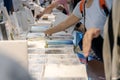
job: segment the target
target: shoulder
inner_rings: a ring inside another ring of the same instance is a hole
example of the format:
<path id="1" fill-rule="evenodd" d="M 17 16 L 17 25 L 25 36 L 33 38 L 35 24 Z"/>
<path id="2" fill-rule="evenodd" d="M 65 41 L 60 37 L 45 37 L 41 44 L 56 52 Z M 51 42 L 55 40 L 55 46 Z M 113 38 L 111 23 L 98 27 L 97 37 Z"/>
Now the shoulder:
<path id="1" fill-rule="evenodd" d="M 82 15 L 80 11 L 80 2 L 79 2 L 74 9 L 72 13 L 77 17 L 80 18 L 82 17 Z"/>

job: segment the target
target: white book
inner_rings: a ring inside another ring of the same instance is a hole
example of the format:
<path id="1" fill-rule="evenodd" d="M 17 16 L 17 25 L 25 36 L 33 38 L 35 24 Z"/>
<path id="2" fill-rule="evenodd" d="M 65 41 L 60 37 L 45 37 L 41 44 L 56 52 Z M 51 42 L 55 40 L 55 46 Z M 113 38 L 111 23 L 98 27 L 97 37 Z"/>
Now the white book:
<path id="1" fill-rule="evenodd" d="M 88 80 L 86 69 L 86 66 L 84 64 L 76 65 L 69 65 L 71 66 L 65 65 L 54 65 L 50 64 L 52 65 L 49 64 L 47 66 L 46 64 L 44 75 L 45 80 L 51 79 L 55 79 L 58 80 L 60 79 L 65 80 L 69 80 L 71 79 L 78 80 L 76 79 L 81 80 Z"/>
<path id="2" fill-rule="evenodd" d="M 62 47 L 60 48 L 45 48 L 45 53 L 48 54 L 74 54 L 74 52 L 72 48 L 66 47 L 68 48 Z"/>
<path id="3" fill-rule="evenodd" d="M 27 14 L 24 10 L 22 11 L 23 10 L 16 12 L 16 16 L 17 16 L 18 23 L 20 27 L 23 31 L 23 32 L 27 32 L 30 31 L 31 25 L 30 27 L 29 20 L 28 18 L 27 20 Z"/>
<path id="4" fill-rule="evenodd" d="M 32 38 L 36 38 L 39 37 L 37 38 L 41 37 L 44 38 L 45 36 L 45 34 L 43 33 L 28 33 L 27 38 L 27 39 Z"/>
<path id="5" fill-rule="evenodd" d="M 43 32 L 48 29 L 49 29 L 49 26 L 41 26 L 37 25 L 39 26 L 32 26 L 30 31 L 33 32 Z"/>
<path id="6" fill-rule="evenodd" d="M 40 40 L 42 41 L 38 40 L 40 41 L 28 41 L 28 48 L 38 49 L 39 48 L 44 48 L 45 46 L 45 40 Z"/>
<path id="7" fill-rule="evenodd" d="M 59 64 L 68 65 L 76 65 L 80 64 L 80 62 L 76 54 L 48 54 L 47 57 L 47 63 L 45 64 L 54 64 L 61 65 Z"/>

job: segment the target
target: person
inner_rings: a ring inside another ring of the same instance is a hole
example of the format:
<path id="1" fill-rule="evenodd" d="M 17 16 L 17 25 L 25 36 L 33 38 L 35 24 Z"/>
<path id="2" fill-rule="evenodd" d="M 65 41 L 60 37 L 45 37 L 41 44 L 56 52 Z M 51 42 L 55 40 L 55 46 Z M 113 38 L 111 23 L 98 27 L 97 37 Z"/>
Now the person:
<path id="1" fill-rule="evenodd" d="M 9 57 L 3 54 L 5 53 L 1 52 L 0 53 L 0 80 L 33 80 L 33 79 L 29 74 L 27 71 L 28 70 L 26 70 L 19 64 L 15 61 Z"/>
<path id="2" fill-rule="evenodd" d="M 103 27 L 99 25 L 102 25 L 104 25 L 106 18 L 104 11 L 100 8 L 99 3 L 99 1 L 97 0 L 98 1 L 92 0 L 88 0 L 86 7 L 87 7 L 86 10 L 87 11 L 86 14 L 86 25 L 87 23 L 86 28 L 89 29 L 89 27 L 90 29 L 89 24 L 91 27 L 95 26 L 92 24 L 94 24 L 98 25 L 98 27 L 102 28 Z M 67 19 L 56 26 L 54 26 L 54 27 L 49 29 L 44 32 L 47 34 L 51 34 L 61 31 L 65 30 L 65 29 L 70 27 L 72 25 L 78 22 L 82 19 L 83 19 L 82 14 L 79 9 L 80 2 L 79 2 L 76 7 L 73 11 L 74 12 L 70 14 L 72 15 L 69 15 Z M 106 0 L 107 5 L 110 10 L 111 6 L 112 1 L 110 1 Z M 96 12 L 97 13 L 100 13 L 96 15 L 92 15 L 95 14 L 95 12 L 91 10 L 93 10 L 93 8 Z M 98 18 L 98 20 L 97 20 L 93 18 Z M 98 7 L 93 7 L 96 5 Z M 91 21 L 88 20 L 92 19 L 91 20 Z M 88 25 L 88 21 L 89 23 Z M 100 11 L 97 11 L 98 10 Z M 89 17 L 90 16 L 92 17 Z M 102 22 L 99 22 L 100 21 Z"/>
<path id="3" fill-rule="evenodd" d="M 120 78 L 120 63 L 119 61 L 120 57 L 119 59 L 120 53 L 120 31 L 119 33 L 120 29 L 120 14 L 119 16 L 120 12 L 119 5 L 120 5 L 120 1 L 118 0 L 114 0 L 113 2 L 113 6 L 109 16 L 104 27 L 104 37 L 103 52 L 104 64 L 105 72 L 106 80 L 119 80 Z M 91 43 L 93 39 L 94 38 L 98 37 L 100 33 L 100 30 L 96 28 L 92 29 L 91 29 L 87 31 L 84 37 L 83 45 L 85 49 L 83 49 L 83 50 L 85 54 L 83 55 L 88 56 L 89 51 L 91 47 Z M 89 43 L 89 47 L 88 45 Z"/>
<path id="4" fill-rule="evenodd" d="M 49 6 L 48 4 L 48 8 L 47 6 L 46 9 L 41 13 L 36 16 L 38 18 L 39 18 L 44 14 L 46 14 L 51 13 L 52 9 L 59 6 L 60 5 L 62 5 L 63 7 L 60 6 L 61 9 L 62 7 L 63 11 L 65 8 L 65 13 L 68 14 L 69 14 L 69 12 L 67 4 L 68 4 L 67 1 L 68 0 L 54 0 L 56 1 L 52 1 L 52 2 Z"/>
<path id="5" fill-rule="evenodd" d="M 80 19 L 82 23 L 81 27 L 82 26 L 83 29 L 85 25 L 85 27 L 88 31 L 90 28 L 96 28 L 100 29 L 100 34 L 101 34 L 100 38 L 101 40 L 103 36 L 103 27 L 105 23 L 107 17 L 103 9 L 101 9 L 99 2 L 99 0 L 88 0 L 86 4 L 85 13 L 86 11 L 85 20 L 86 21 L 82 20 L 85 19 L 82 17 L 82 13 L 81 13 L 79 8 L 80 6 L 80 2 L 79 2 L 73 11 L 73 13 L 64 21 L 56 26 L 45 31 L 45 34 L 49 34 L 50 35 L 57 32 L 62 31 L 68 28 L 72 25 L 80 21 Z M 112 0 L 106 0 L 106 5 L 108 8 L 108 10 L 110 10 L 112 5 Z M 94 50 L 98 52 L 96 52 L 95 52 L 98 57 L 99 57 L 101 61 L 103 60 L 102 56 L 102 52 L 99 52 L 101 50 Z M 97 49 L 96 46 L 99 47 L 97 42 L 96 44 L 95 42 L 95 46 L 94 49 Z M 102 45 L 102 40 L 101 41 L 101 47 Z"/>
<path id="6" fill-rule="evenodd" d="M 119 16 L 120 12 L 120 8 L 119 10 L 120 6 L 120 1 L 118 0 L 114 0 L 113 3 L 113 5 L 111 13 L 107 22 L 104 28 L 105 32 L 104 30 L 104 37 L 103 52 L 104 63 L 106 78 L 106 80 L 120 80 L 120 61 L 119 63 L 120 57 L 120 14 Z"/>

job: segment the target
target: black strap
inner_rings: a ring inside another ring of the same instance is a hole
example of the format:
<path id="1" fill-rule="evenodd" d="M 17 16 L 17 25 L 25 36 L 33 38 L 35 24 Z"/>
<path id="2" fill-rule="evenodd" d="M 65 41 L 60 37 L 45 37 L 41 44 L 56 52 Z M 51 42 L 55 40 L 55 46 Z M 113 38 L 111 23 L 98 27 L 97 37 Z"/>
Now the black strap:
<path id="1" fill-rule="evenodd" d="M 110 45 L 111 54 L 113 51 L 114 39 L 113 29 L 112 16 L 112 9 L 109 16 L 108 27 L 108 33 Z M 112 54 L 111 55 L 112 57 Z"/>
<path id="2" fill-rule="evenodd" d="M 84 21 L 84 25 L 85 27 L 85 23 L 86 19 L 85 21 L 86 15 L 85 7 L 87 0 L 85 0 L 84 5 L 84 12 L 83 17 Z"/>
<path id="3" fill-rule="evenodd" d="M 103 4 L 103 9 L 106 15 L 107 17 L 109 13 L 109 12 L 108 8 L 104 5 Z"/>
<path id="4" fill-rule="evenodd" d="M 118 36 L 117 41 L 118 46 L 120 46 L 120 36 Z"/>

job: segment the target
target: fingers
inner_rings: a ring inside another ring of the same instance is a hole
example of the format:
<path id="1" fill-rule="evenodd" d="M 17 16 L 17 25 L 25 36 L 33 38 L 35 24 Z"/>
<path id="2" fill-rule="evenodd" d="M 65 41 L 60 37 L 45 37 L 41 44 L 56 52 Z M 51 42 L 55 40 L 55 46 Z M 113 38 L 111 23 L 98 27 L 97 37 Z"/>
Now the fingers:
<path id="1" fill-rule="evenodd" d="M 100 34 L 100 29 L 94 29 L 93 37 L 95 38 L 99 36 Z"/>
<path id="2" fill-rule="evenodd" d="M 45 36 L 53 36 L 51 34 L 49 35 L 50 34 L 45 34 Z"/>
<path id="3" fill-rule="evenodd" d="M 45 36 L 51 36 L 52 35 L 49 30 L 49 29 L 45 31 L 44 30 Z"/>
<path id="4" fill-rule="evenodd" d="M 36 18 L 39 20 L 43 14 L 44 13 L 41 13 L 37 15 Z"/>
<path id="5" fill-rule="evenodd" d="M 40 15 L 36 15 L 36 18 L 40 18 Z"/>

